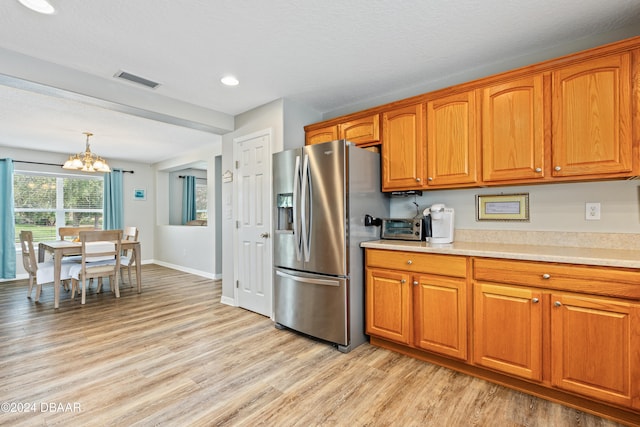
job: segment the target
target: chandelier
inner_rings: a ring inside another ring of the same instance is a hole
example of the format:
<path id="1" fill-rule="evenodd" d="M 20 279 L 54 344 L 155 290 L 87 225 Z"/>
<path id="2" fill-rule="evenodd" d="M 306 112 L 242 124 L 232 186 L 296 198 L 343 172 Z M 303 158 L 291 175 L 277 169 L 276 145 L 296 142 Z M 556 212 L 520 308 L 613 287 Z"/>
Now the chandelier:
<path id="1" fill-rule="evenodd" d="M 106 161 L 100 157 L 92 153 L 90 149 L 89 139 L 93 134 L 89 132 L 83 132 L 86 136 L 86 144 L 85 151 L 69 157 L 62 167 L 65 169 L 78 170 L 88 172 L 112 172 Z"/>

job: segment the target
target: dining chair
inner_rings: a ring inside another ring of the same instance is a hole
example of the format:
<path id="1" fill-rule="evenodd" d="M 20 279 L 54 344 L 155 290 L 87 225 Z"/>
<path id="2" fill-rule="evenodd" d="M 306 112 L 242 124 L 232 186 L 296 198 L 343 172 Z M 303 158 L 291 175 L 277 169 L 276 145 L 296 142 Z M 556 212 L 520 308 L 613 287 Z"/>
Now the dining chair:
<path id="1" fill-rule="evenodd" d="M 81 262 L 73 265 L 70 269 L 70 273 L 72 284 L 72 298 L 74 298 L 80 283 L 82 284 L 81 299 L 81 304 L 85 304 L 86 300 L 87 279 L 98 278 L 99 280 L 97 291 L 99 293 L 102 285 L 101 278 L 108 277 L 111 290 L 114 292 L 116 297 L 120 297 L 118 278 L 118 273 L 120 265 L 122 230 L 105 230 L 103 231 L 81 231 L 79 234 L 81 245 Z"/>
<path id="2" fill-rule="evenodd" d="M 130 287 L 132 287 L 132 276 L 131 271 L 133 266 L 135 262 L 135 258 L 133 255 L 133 249 L 124 249 L 121 258 L 120 276 L 123 283 L 124 283 L 123 269 L 127 269 Z M 123 234 L 123 241 L 137 241 L 139 232 L 137 227 L 125 227 Z"/>
<path id="3" fill-rule="evenodd" d="M 54 282 L 55 277 L 54 266 L 54 260 L 39 263 L 37 262 L 33 244 L 33 235 L 31 231 L 24 230 L 20 232 L 20 238 L 22 254 L 23 266 L 29 277 L 29 287 L 27 296 L 30 300 L 34 283 L 36 284 L 36 289 L 35 302 L 39 302 L 40 295 L 42 290 L 42 284 Z M 61 281 L 70 279 L 70 270 L 73 265 L 73 262 L 62 260 L 60 276 Z"/>
<path id="4" fill-rule="evenodd" d="M 82 231 L 93 231 L 100 230 L 96 228 L 88 226 L 84 226 L 82 227 L 61 227 L 58 229 L 58 233 L 60 240 L 72 240 L 79 241 L 79 233 Z"/>

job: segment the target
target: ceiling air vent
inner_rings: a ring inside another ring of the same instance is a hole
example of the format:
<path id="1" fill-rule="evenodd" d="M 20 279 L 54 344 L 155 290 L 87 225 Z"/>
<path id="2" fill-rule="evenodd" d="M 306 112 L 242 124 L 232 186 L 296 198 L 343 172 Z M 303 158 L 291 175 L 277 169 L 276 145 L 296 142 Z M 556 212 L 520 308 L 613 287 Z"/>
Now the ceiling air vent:
<path id="1" fill-rule="evenodd" d="M 126 72 L 122 70 L 115 74 L 115 78 L 116 77 L 130 81 L 150 88 L 154 89 L 160 85 L 159 83 L 155 82 L 133 74 Z"/>

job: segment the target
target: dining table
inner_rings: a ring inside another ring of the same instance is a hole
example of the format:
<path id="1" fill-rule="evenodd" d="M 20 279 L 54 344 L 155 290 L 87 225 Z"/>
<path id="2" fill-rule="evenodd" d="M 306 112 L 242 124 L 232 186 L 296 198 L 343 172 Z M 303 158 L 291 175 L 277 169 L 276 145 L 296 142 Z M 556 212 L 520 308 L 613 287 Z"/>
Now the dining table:
<path id="1" fill-rule="evenodd" d="M 40 262 L 44 261 L 45 252 L 52 252 L 54 263 L 54 309 L 59 308 L 60 290 L 61 279 L 60 279 L 62 259 L 64 256 L 77 255 L 81 255 L 82 251 L 82 246 L 81 242 L 70 241 L 66 240 L 55 240 L 53 241 L 44 241 L 39 243 L 38 257 Z M 135 263 L 136 272 L 137 292 L 141 294 L 141 259 L 140 261 L 141 246 L 139 241 L 127 240 L 121 240 L 121 248 L 124 250 L 132 250 Z"/>

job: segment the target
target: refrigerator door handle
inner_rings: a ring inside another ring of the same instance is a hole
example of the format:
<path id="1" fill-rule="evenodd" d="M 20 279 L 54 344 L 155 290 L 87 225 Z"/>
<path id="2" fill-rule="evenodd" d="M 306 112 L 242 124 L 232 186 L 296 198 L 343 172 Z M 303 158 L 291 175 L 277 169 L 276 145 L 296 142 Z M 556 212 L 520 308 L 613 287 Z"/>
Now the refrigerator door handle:
<path id="1" fill-rule="evenodd" d="M 276 270 L 276 275 L 282 277 L 298 282 L 304 283 L 339 287 L 340 283 L 338 280 L 324 279 L 311 278 L 296 276 Z"/>
<path id="2" fill-rule="evenodd" d="M 310 201 L 312 200 L 310 176 L 309 156 L 305 154 L 303 163 L 302 182 L 302 201 L 301 205 L 302 217 L 302 240 L 304 259 L 305 263 L 310 261 L 311 237 L 312 207 Z M 309 205 L 309 217 L 307 217 L 307 205 Z"/>
<path id="3" fill-rule="evenodd" d="M 302 233 L 300 200 L 301 186 L 301 173 L 300 156 L 296 156 L 294 172 L 293 193 L 293 232 L 295 240 L 295 248 L 296 258 L 299 262 L 302 258 Z"/>

